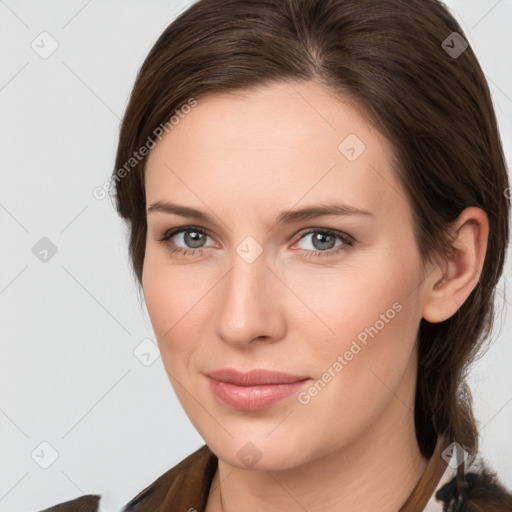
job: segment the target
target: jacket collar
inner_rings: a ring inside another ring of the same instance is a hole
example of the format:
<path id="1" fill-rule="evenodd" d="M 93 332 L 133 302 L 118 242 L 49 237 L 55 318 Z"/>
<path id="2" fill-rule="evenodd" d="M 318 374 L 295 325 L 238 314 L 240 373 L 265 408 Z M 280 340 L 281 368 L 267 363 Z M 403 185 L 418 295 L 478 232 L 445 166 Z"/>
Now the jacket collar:
<path id="1" fill-rule="evenodd" d="M 205 508 L 214 476 L 218 465 L 218 458 L 205 444 L 155 481 L 129 502 L 122 512 L 165 512 L 171 510 L 195 510 L 199 512 L 203 512 Z M 445 500 L 448 500 L 447 488 L 454 485 L 458 487 L 459 483 L 463 481 L 465 469 L 465 453 L 460 446 L 441 435 L 437 440 L 435 448 L 424 473 L 411 493 L 398 512 L 443 512 Z"/>

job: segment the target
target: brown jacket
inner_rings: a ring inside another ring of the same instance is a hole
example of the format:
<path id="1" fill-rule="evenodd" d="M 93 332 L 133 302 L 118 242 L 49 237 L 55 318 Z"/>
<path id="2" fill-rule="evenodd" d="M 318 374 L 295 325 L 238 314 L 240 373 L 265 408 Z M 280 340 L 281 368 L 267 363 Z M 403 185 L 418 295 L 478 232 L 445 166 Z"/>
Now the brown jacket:
<path id="1" fill-rule="evenodd" d="M 498 481 L 495 475 L 488 470 L 479 459 L 467 468 L 464 452 L 459 446 L 440 436 L 426 470 L 409 497 L 397 512 L 512 512 L 512 495 Z M 125 505 L 121 512 L 204 512 L 211 485 L 217 466 L 217 458 L 205 444 L 203 446 L 162 475 Z M 42 512 L 99 512 L 100 495 L 86 495 L 41 511 Z"/>

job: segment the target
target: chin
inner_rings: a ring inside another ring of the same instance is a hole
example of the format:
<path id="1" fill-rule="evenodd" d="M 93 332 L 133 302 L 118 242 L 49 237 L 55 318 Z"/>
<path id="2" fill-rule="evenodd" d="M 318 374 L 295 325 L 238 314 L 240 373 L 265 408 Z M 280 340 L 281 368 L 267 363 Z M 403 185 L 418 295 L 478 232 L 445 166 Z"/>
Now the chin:
<path id="1" fill-rule="evenodd" d="M 268 436 L 271 429 L 265 429 L 265 432 L 255 433 L 248 435 L 238 435 L 231 437 L 227 434 L 221 439 L 217 436 L 212 436 L 211 441 L 207 436 L 203 436 L 210 449 L 215 453 L 218 458 L 233 466 L 243 470 L 266 471 L 278 471 L 293 468 L 306 462 L 308 452 L 304 450 L 304 442 L 286 434 L 272 438 L 272 434 Z"/>

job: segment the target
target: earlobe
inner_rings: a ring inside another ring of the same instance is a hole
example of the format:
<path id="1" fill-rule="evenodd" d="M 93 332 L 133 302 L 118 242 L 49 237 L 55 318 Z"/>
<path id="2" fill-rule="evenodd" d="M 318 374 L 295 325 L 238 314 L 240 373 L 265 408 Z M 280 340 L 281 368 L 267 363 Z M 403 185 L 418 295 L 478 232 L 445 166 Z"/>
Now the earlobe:
<path id="1" fill-rule="evenodd" d="M 436 323 L 446 320 L 455 314 L 469 296 L 478 283 L 484 262 L 487 246 L 489 227 L 487 215 L 482 209 L 475 207 L 468 207 L 460 215 L 453 226 L 456 237 L 453 243 L 453 250 L 446 257 L 441 279 L 438 272 L 433 272 L 431 281 L 427 283 L 425 301 L 423 307 L 423 318 L 429 322 Z"/>

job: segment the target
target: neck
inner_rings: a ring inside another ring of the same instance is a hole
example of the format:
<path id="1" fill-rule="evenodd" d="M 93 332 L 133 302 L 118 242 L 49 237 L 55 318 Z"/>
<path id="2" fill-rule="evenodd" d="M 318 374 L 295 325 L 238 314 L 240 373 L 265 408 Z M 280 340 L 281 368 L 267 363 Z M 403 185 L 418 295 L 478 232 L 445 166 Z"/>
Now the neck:
<path id="1" fill-rule="evenodd" d="M 271 471 L 254 471 L 237 468 L 220 459 L 211 487 L 205 512 L 233 512 L 241 509 L 247 512 L 287 510 L 293 512 L 326 512 L 344 510 L 355 512 L 374 510 L 385 512 L 396 512 L 406 500 L 425 471 L 429 460 L 422 457 L 416 440 L 412 408 L 406 407 L 400 399 L 394 398 L 389 406 L 370 428 L 346 445 L 325 455 L 290 469 Z M 415 403 L 410 398 L 406 403 Z"/>

